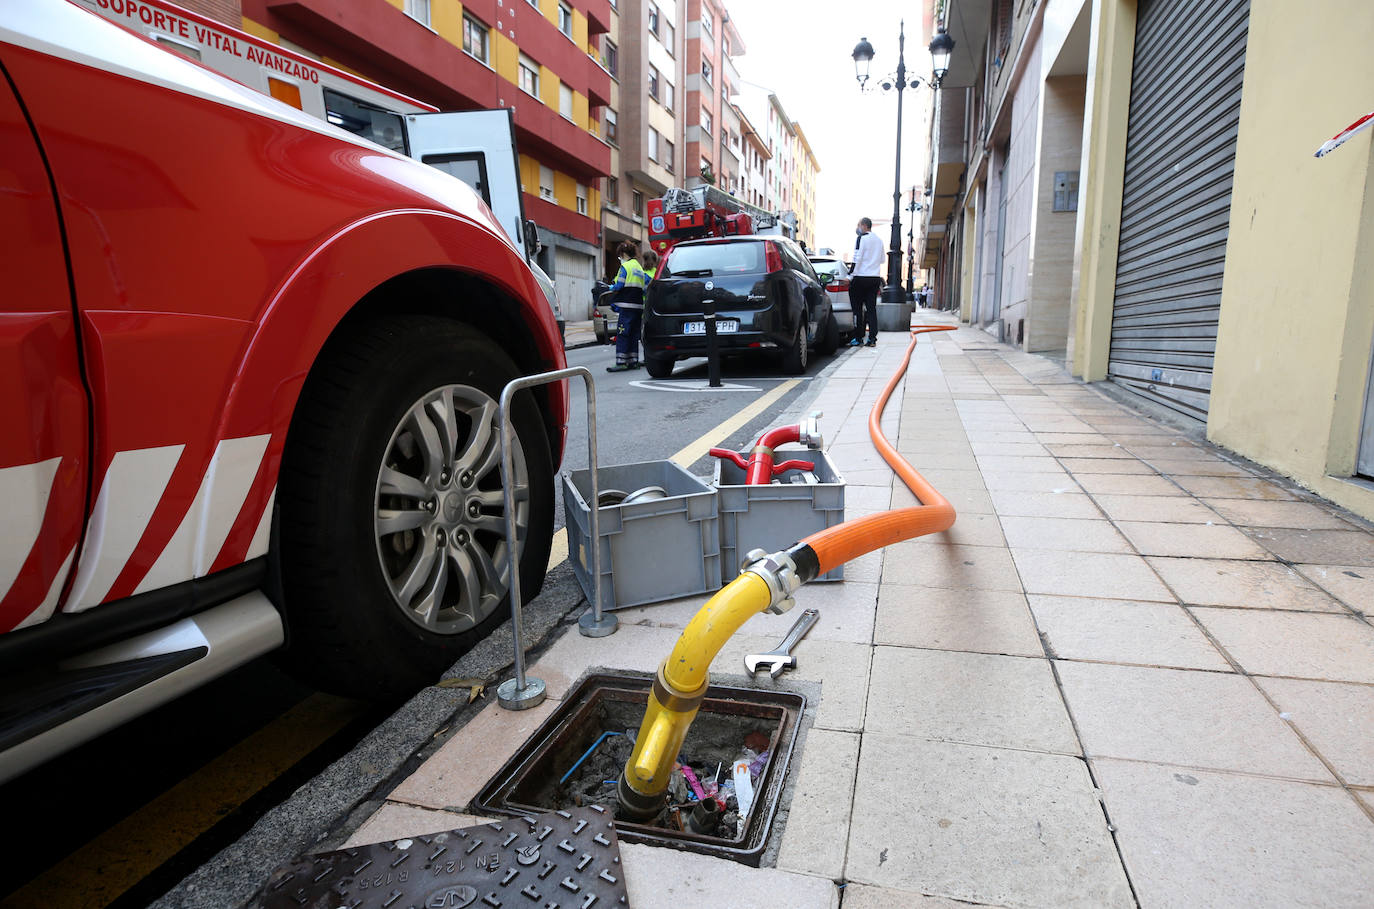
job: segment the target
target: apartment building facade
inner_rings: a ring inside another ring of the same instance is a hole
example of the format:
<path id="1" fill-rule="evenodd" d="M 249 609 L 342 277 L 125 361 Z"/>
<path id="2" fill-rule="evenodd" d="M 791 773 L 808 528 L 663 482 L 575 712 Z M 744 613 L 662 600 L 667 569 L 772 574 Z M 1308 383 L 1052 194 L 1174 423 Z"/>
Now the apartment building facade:
<path id="1" fill-rule="evenodd" d="M 923 264 L 935 268 L 937 303 L 1010 343 L 1064 357 L 1075 376 L 1111 384 L 1186 423 L 1205 428 L 1207 437 L 1365 516 L 1374 518 L 1374 243 L 1374 184 L 1368 132 L 1320 159 L 1312 154 L 1324 140 L 1367 111 L 1374 65 L 1359 43 L 1374 27 L 1374 7 L 1357 0 L 1334 0 L 1304 13 L 1305 58 L 1331 62 L 1321 67 L 1292 66 L 1283 4 L 1273 0 L 944 0 L 943 20 L 957 44 L 932 119 L 931 201 Z"/>
<path id="2" fill-rule="evenodd" d="M 793 165 L 791 183 L 791 195 L 797 219 L 797 239 L 805 243 L 808 248 L 816 248 L 816 185 L 820 168 L 813 150 L 800 123 L 794 122 L 792 157 Z"/>
<path id="3" fill-rule="evenodd" d="M 731 105 L 739 124 L 740 134 L 739 158 L 741 170 L 737 194 L 750 204 L 766 208 L 768 200 L 767 184 L 768 162 L 772 155 L 765 138 L 754 126 L 752 122 L 738 105 Z"/>
<path id="4" fill-rule="evenodd" d="M 736 190 L 739 176 L 739 159 L 731 147 L 729 137 L 738 126 L 731 111 L 731 102 L 741 83 L 732 58 L 745 52 L 745 47 L 724 4 L 714 0 L 684 0 L 686 17 L 685 47 L 682 61 L 686 88 L 684 111 L 686 154 L 685 185 L 689 188 L 705 183 L 717 186 L 727 192 Z"/>
<path id="5" fill-rule="evenodd" d="M 647 247 L 648 234 L 645 216 L 647 201 L 662 196 L 670 187 L 682 185 L 684 172 L 683 111 L 683 47 L 684 3 L 677 0 L 619 0 L 612 13 L 613 27 L 604 39 L 613 49 L 613 102 L 606 111 L 610 119 L 605 132 L 616 162 L 606 182 L 606 215 L 603 220 L 603 274 L 612 278 L 619 267 L 614 248 L 625 239 L 634 242 L 642 249 Z"/>

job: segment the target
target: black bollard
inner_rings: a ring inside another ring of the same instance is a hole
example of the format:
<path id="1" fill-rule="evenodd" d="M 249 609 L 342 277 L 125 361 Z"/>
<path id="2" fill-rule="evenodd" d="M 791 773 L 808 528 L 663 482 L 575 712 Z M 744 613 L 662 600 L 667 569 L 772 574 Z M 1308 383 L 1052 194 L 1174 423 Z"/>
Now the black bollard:
<path id="1" fill-rule="evenodd" d="M 708 364 L 708 372 L 709 386 L 713 388 L 721 388 L 721 380 L 716 328 L 716 318 L 714 300 L 704 299 L 702 303 L 704 314 Z"/>

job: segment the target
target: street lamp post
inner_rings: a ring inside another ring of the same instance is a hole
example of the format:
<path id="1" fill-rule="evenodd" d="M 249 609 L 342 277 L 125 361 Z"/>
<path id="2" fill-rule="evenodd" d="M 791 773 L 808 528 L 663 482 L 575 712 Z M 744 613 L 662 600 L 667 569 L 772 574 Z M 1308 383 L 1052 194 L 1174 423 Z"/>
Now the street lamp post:
<path id="1" fill-rule="evenodd" d="M 880 299 L 884 303 L 902 303 L 905 298 L 901 285 L 900 214 L 900 183 L 903 98 L 902 93 L 907 85 L 904 57 L 904 19 L 899 23 L 899 54 L 895 80 L 890 84 L 896 88 L 898 101 L 897 112 L 896 161 L 894 178 L 893 211 L 888 258 L 888 278 Z M 868 79 L 868 67 L 874 55 L 873 46 L 864 38 L 855 48 L 852 54 L 856 67 L 856 76 L 862 88 Z M 921 83 L 917 77 L 910 82 L 913 88 Z"/>

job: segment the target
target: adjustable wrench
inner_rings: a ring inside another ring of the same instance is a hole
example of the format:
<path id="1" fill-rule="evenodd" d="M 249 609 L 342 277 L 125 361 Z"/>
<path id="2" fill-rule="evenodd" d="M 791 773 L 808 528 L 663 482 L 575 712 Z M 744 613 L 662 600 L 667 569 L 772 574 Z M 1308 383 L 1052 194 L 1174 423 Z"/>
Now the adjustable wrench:
<path id="1" fill-rule="evenodd" d="M 745 655 L 744 661 L 746 670 L 753 675 L 761 668 L 768 668 L 771 679 L 777 679 L 784 669 L 795 668 L 798 660 L 789 652 L 818 620 L 819 615 L 818 610 L 812 608 L 804 610 L 777 648 L 765 653 Z"/>

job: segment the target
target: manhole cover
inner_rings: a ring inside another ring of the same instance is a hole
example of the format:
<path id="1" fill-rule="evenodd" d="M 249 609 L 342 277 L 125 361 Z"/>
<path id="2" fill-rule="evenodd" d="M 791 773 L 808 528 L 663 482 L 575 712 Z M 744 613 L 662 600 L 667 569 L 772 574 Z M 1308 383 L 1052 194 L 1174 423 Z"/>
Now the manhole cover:
<path id="1" fill-rule="evenodd" d="M 628 905 L 616 834 L 609 811 L 590 806 L 303 857 L 274 871 L 259 904 L 266 909 L 456 909 L 512 906 L 533 909 L 588 909 Z"/>

